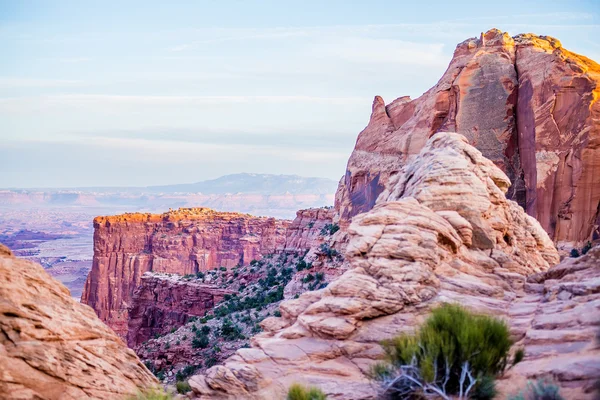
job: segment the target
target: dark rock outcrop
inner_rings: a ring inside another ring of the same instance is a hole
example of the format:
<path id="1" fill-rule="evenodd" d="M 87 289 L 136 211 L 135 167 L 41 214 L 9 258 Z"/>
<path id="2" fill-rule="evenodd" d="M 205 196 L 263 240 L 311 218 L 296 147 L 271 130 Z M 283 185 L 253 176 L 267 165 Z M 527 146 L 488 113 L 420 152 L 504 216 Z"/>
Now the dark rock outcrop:
<path id="1" fill-rule="evenodd" d="M 222 300 L 225 294 L 233 294 L 231 290 L 221 289 L 212 285 L 204 284 L 186 280 L 177 275 L 146 273 L 142 278 L 140 286 L 134 291 L 129 312 L 127 343 L 132 348 L 158 334 L 163 334 L 184 325 L 191 317 L 203 316 Z"/>

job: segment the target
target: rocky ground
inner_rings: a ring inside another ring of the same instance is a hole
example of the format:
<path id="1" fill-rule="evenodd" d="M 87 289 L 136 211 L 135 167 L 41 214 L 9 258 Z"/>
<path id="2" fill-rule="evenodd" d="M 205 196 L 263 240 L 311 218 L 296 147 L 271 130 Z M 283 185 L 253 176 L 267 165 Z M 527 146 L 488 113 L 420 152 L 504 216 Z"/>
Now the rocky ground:
<path id="1" fill-rule="evenodd" d="M 164 331 L 156 333 L 154 338 L 133 347 L 138 355 L 163 383 L 171 383 L 185 379 L 194 373 L 199 373 L 221 362 L 233 354 L 239 348 L 249 347 L 252 336 L 263 331 L 261 324 L 265 318 L 281 316 L 279 305 L 289 292 L 288 298 L 298 298 L 302 292 L 325 288 L 332 277 L 341 274 L 341 257 L 337 254 L 332 256 L 331 263 L 324 267 L 322 262 L 316 262 L 321 267 L 316 267 L 301 254 L 271 254 L 260 260 L 253 261 L 247 266 L 239 266 L 230 270 L 225 268 L 192 275 L 181 276 L 170 274 L 166 275 L 150 274 L 144 277 L 169 281 L 173 284 L 192 285 L 208 285 L 226 290 L 230 294 L 225 294 L 222 301 L 217 304 L 203 316 L 188 316 L 189 321 L 180 327 L 174 326 Z M 331 235 L 329 230 L 323 230 L 324 237 Z M 329 254 L 321 255 L 329 260 Z M 130 336 L 134 333 L 130 324 Z"/>
<path id="2" fill-rule="evenodd" d="M 350 241 L 346 253 L 351 268 L 324 289 L 308 292 L 280 304 L 281 317 L 270 317 L 261 322 L 264 332 L 253 337 L 250 348 L 241 348 L 221 365 L 213 367 L 189 380 L 196 397 L 216 399 L 246 398 L 250 399 L 281 398 L 293 382 L 320 387 L 332 399 L 371 399 L 378 391 L 369 376 L 371 366 L 384 356 L 379 341 L 418 327 L 430 308 L 442 302 L 456 302 L 470 309 L 506 319 L 516 338 L 528 315 L 536 322 L 526 331 L 524 367 L 538 357 L 539 363 L 533 368 L 555 378 L 562 389 L 579 399 L 593 399 L 591 382 L 600 378 L 600 366 L 593 334 L 578 327 L 586 325 L 578 320 L 585 313 L 593 326 L 600 318 L 600 304 L 596 304 L 597 282 L 600 270 L 593 253 L 585 257 L 589 279 L 580 284 L 576 274 L 565 278 L 565 284 L 553 281 L 559 257 L 553 243 L 538 222 L 504 196 L 511 184 L 505 174 L 460 135 L 453 133 L 438 133 L 430 138 L 427 144 L 381 196 L 372 211 L 355 216 L 349 228 Z M 561 365 L 542 359 L 567 350 L 573 350 L 569 356 L 571 375 L 560 374 Z M 546 318 L 564 309 L 564 325 Z M 531 287 L 527 279 L 542 279 L 549 288 Z M 571 306 L 561 302 L 573 296 L 574 291 L 588 296 L 573 298 Z M 528 301 L 529 309 L 510 314 Z M 531 378 L 527 368 L 523 367 L 521 379 Z M 572 325 L 577 327 L 575 333 L 563 328 Z M 580 308 L 571 314 L 569 310 L 580 302 Z M 549 347 L 544 350 L 535 347 L 542 343 Z M 555 295 L 559 303 L 549 302 Z M 511 385 L 506 391 L 518 389 Z"/>

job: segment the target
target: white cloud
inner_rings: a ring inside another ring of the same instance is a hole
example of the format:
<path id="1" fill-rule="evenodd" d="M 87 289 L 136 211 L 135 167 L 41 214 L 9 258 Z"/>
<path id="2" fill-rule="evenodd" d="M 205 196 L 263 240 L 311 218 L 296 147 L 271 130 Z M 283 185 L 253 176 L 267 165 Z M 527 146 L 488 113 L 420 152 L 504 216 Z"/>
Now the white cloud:
<path id="1" fill-rule="evenodd" d="M 0 88 L 33 88 L 56 87 L 79 85 L 83 82 L 76 80 L 48 79 L 29 78 L 9 77 L 0 77 Z"/>
<path id="2" fill-rule="evenodd" d="M 89 107 L 96 106 L 118 107 L 123 106 L 190 106 L 217 105 L 241 103 L 250 103 L 254 104 L 267 103 L 297 103 L 322 104 L 342 106 L 352 104 L 359 105 L 370 102 L 370 98 L 352 96 L 344 97 L 326 97 L 293 95 L 271 96 L 194 96 L 114 95 L 88 94 L 67 94 L 63 95 L 45 95 L 12 97 L 0 98 L 0 112 L 10 112 L 29 111 L 40 107 L 61 106 Z"/>
<path id="3" fill-rule="evenodd" d="M 321 57 L 339 58 L 343 61 L 364 64 L 412 65 L 441 66 L 447 65 L 449 61 L 446 55 L 443 54 L 443 44 L 439 43 L 429 44 L 409 42 L 401 40 L 378 38 L 348 37 L 321 43 L 315 49 Z"/>

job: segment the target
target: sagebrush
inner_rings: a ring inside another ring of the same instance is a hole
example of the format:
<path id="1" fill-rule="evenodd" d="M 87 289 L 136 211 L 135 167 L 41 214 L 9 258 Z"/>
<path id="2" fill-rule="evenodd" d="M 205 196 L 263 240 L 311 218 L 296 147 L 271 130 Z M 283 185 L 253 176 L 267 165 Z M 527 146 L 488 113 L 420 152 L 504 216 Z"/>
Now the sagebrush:
<path id="1" fill-rule="evenodd" d="M 440 398 L 449 399 L 452 395 L 464 400 L 472 395 L 480 399 L 491 398 L 495 395 L 494 377 L 506 368 L 508 354 L 511 344 L 508 327 L 503 321 L 489 316 L 473 313 L 458 305 L 444 304 L 434 310 L 418 331 L 413 334 L 404 334 L 382 343 L 388 357 L 387 362 L 376 365 L 373 369 L 373 377 L 381 382 L 382 396 L 394 399 L 429 398 Z"/>

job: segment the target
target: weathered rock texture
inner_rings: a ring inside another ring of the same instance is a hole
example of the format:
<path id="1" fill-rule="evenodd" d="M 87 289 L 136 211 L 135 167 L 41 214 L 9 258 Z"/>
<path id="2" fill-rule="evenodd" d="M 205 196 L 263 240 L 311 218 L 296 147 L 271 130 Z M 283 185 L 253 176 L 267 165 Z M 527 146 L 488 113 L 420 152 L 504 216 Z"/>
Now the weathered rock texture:
<path id="1" fill-rule="evenodd" d="M 0 244 L 0 399 L 120 399 L 135 393 L 138 389 L 156 385 L 157 381 L 136 356 L 112 331 L 99 320 L 92 309 L 73 300 L 65 287 L 46 273 L 40 265 L 13 257 L 7 249 Z"/>
<path id="2" fill-rule="evenodd" d="M 108 217 L 97 217 L 94 221 L 94 255 L 92 269 L 88 277 L 82 297 L 82 302 L 93 307 L 100 318 L 124 338 L 127 332 L 128 310 L 133 292 L 140 284 L 142 275 L 147 271 L 176 273 L 182 275 L 204 271 L 222 266 L 229 268 L 238 265 L 247 265 L 252 259 L 258 259 L 284 246 L 286 229 L 290 222 L 272 218 L 256 217 L 245 214 L 218 212 L 204 208 L 174 210 L 160 215 L 134 213 Z"/>
<path id="3" fill-rule="evenodd" d="M 346 254 L 352 268 L 324 289 L 303 294 L 297 299 L 285 301 L 280 305 L 282 318 L 270 317 L 261 323 L 266 332 L 253 338 L 252 348 L 239 350 L 222 366 L 216 366 L 190 380 L 193 390 L 202 398 L 282 398 L 290 384 L 298 382 L 319 386 L 333 399 L 372 399 L 376 390 L 367 376 L 370 365 L 383 356 L 379 341 L 404 331 L 414 329 L 426 315 L 430 307 L 440 302 L 458 302 L 475 310 L 506 317 L 512 304 L 525 293 L 526 276 L 543 272 L 560 260 L 552 242 L 539 223 L 514 202 L 506 199 L 505 194 L 512 185 L 507 176 L 461 135 L 454 133 L 438 133 L 431 137 L 419 156 L 411 159 L 379 198 L 379 203 L 369 212 L 355 216 L 349 228 L 350 240 Z"/>
<path id="4" fill-rule="evenodd" d="M 512 37 L 498 30 L 490 30 L 477 39 L 469 39 L 458 45 L 448 68 L 438 83 L 419 98 L 401 97 L 386 105 L 381 97 L 375 97 L 370 122 L 360 134 L 348 164 L 346 173 L 336 194 L 336 207 L 344 220 L 371 209 L 380 193 L 390 186 L 390 180 L 403 166 L 417 155 L 431 135 L 439 131 L 449 131 L 461 133 L 490 160 L 503 170 L 512 182 L 506 194 L 525 208 L 557 242 L 585 242 L 598 230 L 600 202 L 600 66 L 593 61 L 562 48 L 559 41 L 550 37 L 527 34 Z"/>
<path id="5" fill-rule="evenodd" d="M 185 280 L 178 276 L 171 276 L 166 274 L 146 273 L 142 278 L 140 286 L 134 291 L 129 312 L 127 343 L 132 348 L 158 334 L 163 334 L 186 323 L 190 317 L 203 316 L 222 300 L 225 294 L 233 294 L 231 290 L 221 289 L 213 285 L 204 284 Z"/>
<path id="6" fill-rule="evenodd" d="M 335 210 L 332 208 L 312 208 L 298 211 L 294 220 L 287 229 L 285 245 L 282 251 L 293 253 L 304 253 L 319 246 L 323 241 L 322 229 L 328 224 L 332 224 L 335 216 Z"/>
<path id="7" fill-rule="evenodd" d="M 514 347 L 523 347 L 526 353 L 524 360 L 511 369 L 499 382 L 499 386 L 504 394 L 515 394 L 517 388 L 525 387 L 527 379 L 533 380 L 542 377 L 550 376 L 561 383 L 561 394 L 566 399 L 577 399 L 594 398 L 593 386 L 600 381 L 600 310 L 600 245 L 580 258 L 568 258 L 546 272 L 530 276 L 524 288 L 525 294 L 512 304 L 509 311 L 510 321 L 515 336 L 519 343 Z"/>

